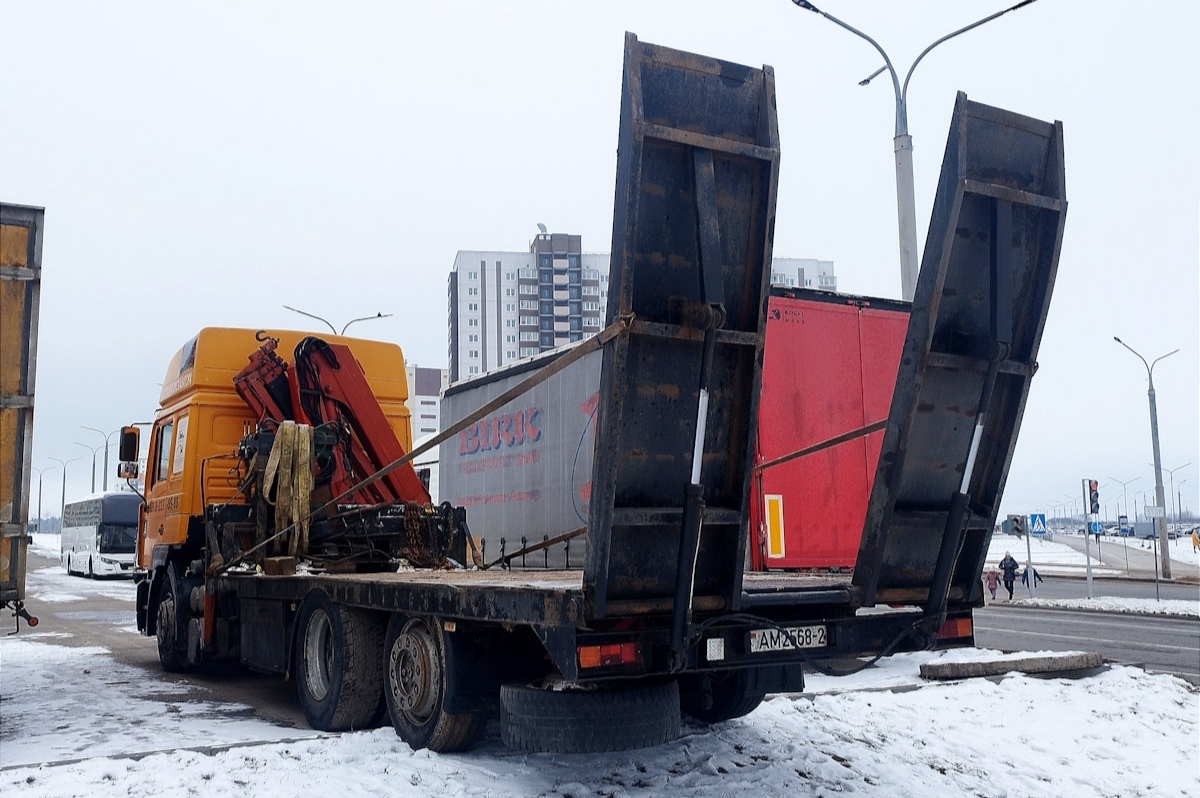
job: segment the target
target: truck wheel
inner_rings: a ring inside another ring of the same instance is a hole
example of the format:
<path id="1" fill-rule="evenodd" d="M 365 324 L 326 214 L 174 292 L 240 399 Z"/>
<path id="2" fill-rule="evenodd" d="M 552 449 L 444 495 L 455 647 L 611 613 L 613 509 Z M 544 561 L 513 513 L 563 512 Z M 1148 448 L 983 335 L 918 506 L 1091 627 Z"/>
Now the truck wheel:
<path id="1" fill-rule="evenodd" d="M 439 624 L 426 619 L 394 615 L 388 625 L 386 641 L 386 684 L 385 693 L 392 724 L 399 736 L 414 749 L 426 748 L 439 753 L 465 750 L 476 740 L 485 726 L 486 719 L 483 713 L 449 713 L 444 711 L 443 704 L 447 691 L 448 677 L 445 661 L 443 632 Z"/>
<path id="2" fill-rule="evenodd" d="M 765 694 L 749 690 L 749 670 L 735 670 L 688 676 L 681 679 L 680 690 L 681 709 L 683 713 L 703 723 L 715 723 L 745 716 L 758 707 L 765 698 Z"/>
<path id="3" fill-rule="evenodd" d="M 305 598 L 299 614 L 295 652 L 295 670 L 300 703 L 310 725 L 321 731 L 340 731 L 367 728 L 378 704 L 382 683 L 382 628 L 377 616 L 366 611 L 334 603 L 325 592 L 314 591 Z"/>
<path id="4" fill-rule="evenodd" d="M 507 746 L 521 750 L 554 753 L 590 753 L 644 748 L 670 742 L 678 737 L 680 728 L 680 710 L 678 686 L 674 680 L 663 683 L 591 690 L 555 691 L 514 684 L 503 685 L 501 689 L 501 738 Z"/>
<path id="5" fill-rule="evenodd" d="M 173 582 L 168 573 L 162 579 L 159 602 L 156 614 L 156 637 L 160 663 L 165 671 L 174 673 L 189 670 L 183 650 L 185 642 L 180 633 L 181 622 L 178 616 L 176 597 L 172 586 Z"/>

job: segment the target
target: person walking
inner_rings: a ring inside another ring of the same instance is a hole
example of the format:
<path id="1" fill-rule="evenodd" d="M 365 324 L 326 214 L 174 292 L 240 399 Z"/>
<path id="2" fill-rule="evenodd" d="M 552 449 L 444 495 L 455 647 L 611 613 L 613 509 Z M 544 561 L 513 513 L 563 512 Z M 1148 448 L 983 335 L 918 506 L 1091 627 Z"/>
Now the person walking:
<path id="1" fill-rule="evenodd" d="M 995 600 L 1000 578 L 999 573 L 995 567 L 988 569 L 984 577 L 985 584 L 990 593 L 992 599 Z"/>
<path id="2" fill-rule="evenodd" d="M 1003 579 L 1004 585 L 1008 593 L 1008 601 L 1012 600 L 1017 571 L 1019 567 L 1018 563 L 1012 556 L 1010 552 L 1006 551 L 1004 557 L 998 565 L 1003 573 Z"/>
<path id="3" fill-rule="evenodd" d="M 1193 545 L 1194 552 L 1200 551 L 1200 532 L 1194 528 L 1191 533 L 1191 538 Z"/>
<path id="4" fill-rule="evenodd" d="M 1021 579 L 1022 585 L 1027 585 L 1031 570 L 1034 581 L 1034 585 L 1036 588 L 1037 583 L 1042 583 L 1044 580 L 1036 569 L 1032 567 L 1027 568 L 1022 572 Z"/>

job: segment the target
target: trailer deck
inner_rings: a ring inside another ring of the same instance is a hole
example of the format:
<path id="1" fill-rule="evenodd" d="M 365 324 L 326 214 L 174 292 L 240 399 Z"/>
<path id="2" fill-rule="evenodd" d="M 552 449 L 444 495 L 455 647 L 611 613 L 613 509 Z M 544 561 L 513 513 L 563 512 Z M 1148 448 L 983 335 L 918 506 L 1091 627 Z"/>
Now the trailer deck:
<path id="1" fill-rule="evenodd" d="M 324 589 L 339 603 L 376 609 L 433 613 L 448 618 L 519 622 L 541 626 L 571 626 L 583 628 L 583 570 L 406 570 L 378 573 L 330 573 L 314 572 L 280 575 L 230 573 L 221 578 L 220 589 L 235 590 L 241 600 L 278 600 L 301 596 L 311 590 Z M 756 607 L 776 605 L 820 605 L 825 608 L 854 609 L 850 573 L 746 573 L 743 580 L 742 605 Z M 669 599 L 615 602 L 612 614 L 670 613 L 672 606 Z M 728 611 L 721 596 L 697 597 L 696 610 L 703 612 Z"/>

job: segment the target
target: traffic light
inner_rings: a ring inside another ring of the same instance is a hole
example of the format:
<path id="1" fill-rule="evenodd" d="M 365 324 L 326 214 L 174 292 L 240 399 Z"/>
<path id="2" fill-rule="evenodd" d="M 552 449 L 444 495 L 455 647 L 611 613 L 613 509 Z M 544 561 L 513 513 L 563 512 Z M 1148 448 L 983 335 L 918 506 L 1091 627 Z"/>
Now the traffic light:
<path id="1" fill-rule="evenodd" d="M 1100 512 L 1100 507 L 1098 489 L 1099 485 L 1097 480 L 1089 480 L 1088 485 L 1088 493 L 1089 497 L 1090 513 L 1097 514 Z"/>
<path id="2" fill-rule="evenodd" d="M 1023 537 L 1025 533 L 1025 524 L 1024 517 L 1019 515 L 1014 515 L 1009 517 L 1011 533 L 1019 537 Z"/>

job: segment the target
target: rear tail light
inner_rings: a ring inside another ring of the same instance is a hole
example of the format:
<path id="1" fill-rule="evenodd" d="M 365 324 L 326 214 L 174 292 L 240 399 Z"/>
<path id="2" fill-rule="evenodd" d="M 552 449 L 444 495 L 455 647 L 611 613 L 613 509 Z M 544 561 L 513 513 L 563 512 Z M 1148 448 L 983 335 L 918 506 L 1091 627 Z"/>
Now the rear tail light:
<path id="1" fill-rule="evenodd" d="M 634 642 L 626 642 L 601 645 L 587 645 L 577 647 L 579 664 L 581 669 L 637 664 L 642 662 L 641 644 Z"/>
<path id="2" fill-rule="evenodd" d="M 973 633 L 973 626 L 971 617 L 960 617 L 947 619 L 937 634 L 937 640 L 971 637 Z"/>

